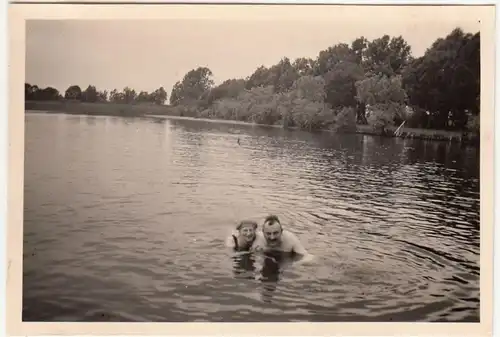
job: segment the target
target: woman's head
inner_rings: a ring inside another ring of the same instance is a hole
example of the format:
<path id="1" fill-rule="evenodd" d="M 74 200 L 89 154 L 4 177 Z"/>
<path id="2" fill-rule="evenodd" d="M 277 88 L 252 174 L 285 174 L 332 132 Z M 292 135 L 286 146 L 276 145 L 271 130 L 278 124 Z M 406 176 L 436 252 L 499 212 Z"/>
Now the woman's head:
<path id="1" fill-rule="evenodd" d="M 239 223 L 237 227 L 239 234 L 247 240 L 251 240 L 255 237 L 258 225 L 255 221 L 248 220 L 244 220 Z"/>

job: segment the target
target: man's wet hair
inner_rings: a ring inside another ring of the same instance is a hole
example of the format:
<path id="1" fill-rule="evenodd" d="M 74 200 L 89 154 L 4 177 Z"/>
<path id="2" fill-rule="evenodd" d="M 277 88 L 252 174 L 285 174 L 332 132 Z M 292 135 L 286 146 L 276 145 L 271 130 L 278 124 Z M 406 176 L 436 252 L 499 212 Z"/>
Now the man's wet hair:
<path id="1" fill-rule="evenodd" d="M 272 224 L 278 223 L 282 229 L 282 227 L 281 223 L 279 219 L 276 215 L 269 215 L 264 219 L 264 223 L 262 224 L 274 225 Z"/>
<path id="2" fill-rule="evenodd" d="M 255 229 L 257 229 L 258 225 L 257 222 L 250 220 L 243 220 L 237 225 L 236 229 L 239 230 L 244 226 L 246 225 L 250 225 Z"/>

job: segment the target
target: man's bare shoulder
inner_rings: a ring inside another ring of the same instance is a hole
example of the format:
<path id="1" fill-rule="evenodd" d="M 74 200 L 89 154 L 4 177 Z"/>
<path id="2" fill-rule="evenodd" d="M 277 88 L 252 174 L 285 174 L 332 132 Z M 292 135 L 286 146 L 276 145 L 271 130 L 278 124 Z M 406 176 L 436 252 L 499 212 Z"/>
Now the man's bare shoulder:
<path id="1" fill-rule="evenodd" d="M 292 240 L 298 240 L 298 236 L 294 233 L 288 230 L 284 229 L 282 234 L 284 238 Z"/>
<path id="2" fill-rule="evenodd" d="M 307 251 L 302 244 L 298 236 L 294 233 L 290 231 L 286 231 L 286 235 L 284 230 L 283 233 L 287 246 L 291 248 L 294 252 L 299 254 L 306 255 Z"/>

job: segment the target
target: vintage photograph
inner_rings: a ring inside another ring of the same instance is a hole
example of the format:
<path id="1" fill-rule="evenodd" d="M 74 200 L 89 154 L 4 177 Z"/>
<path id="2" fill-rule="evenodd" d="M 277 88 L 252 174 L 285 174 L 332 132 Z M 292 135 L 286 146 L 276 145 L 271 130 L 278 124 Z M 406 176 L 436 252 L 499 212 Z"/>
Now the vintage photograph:
<path id="1" fill-rule="evenodd" d="M 284 5 L 269 6 L 269 16 L 146 19 L 29 19 L 25 23 L 24 172 L 22 267 L 22 321 L 31 322 L 480 322 L 480 229 L 481 21 L 445 6 L 405 8 L 360 6 L 359 11 L 316 7 Z M 292 9 L 296 15 L 278 15 Z M 368 12 L 377 18 L 367 22 Z"/>

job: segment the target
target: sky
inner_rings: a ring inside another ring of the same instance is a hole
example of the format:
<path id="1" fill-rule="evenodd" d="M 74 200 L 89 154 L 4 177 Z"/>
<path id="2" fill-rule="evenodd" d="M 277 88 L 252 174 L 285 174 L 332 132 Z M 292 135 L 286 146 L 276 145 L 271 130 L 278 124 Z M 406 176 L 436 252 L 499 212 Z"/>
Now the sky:
<path id="1" fill-rule="evenodd" d="M 402 35 L 411 46 L 413 56 L 418 57 L 438 38 L 444 37 L 458 26 L 467 32 L 476 33 L 480 28 L 478 22 L 472 18 L 465 20 L 464 16 L 456 15 L 436 6 L 435 10 L 427 11 L 427 16 L 415 14 L 403 20 L 390 15 L 374 20 L 366 20 L 366 16 L 355 19 L 342 13 L 306 18 L 294 19 L 283 16 L 271 20 L 242 18 L 241 20 L 188 19 L 144 20 L 29 20 L 26 26 L 26 82 L 40 87 L 53 86 L 62 93 L 71 85 L 79 85 L 83 90 L 89 85 L 94 85 L 99 90 L 122 90 L 126 85 L 139 92 L 143 90 L 151 92 L 163 85 L 169 96 L 173 85 L 184 76 L 186 72 L 199 66 L 206 66 L 212 70 L 216 84 L 230 78 L 243 78 L 252 74 L 259 65 L 272 66 L 285 56 L 293 60 L 298 57 L 316 58 L 320 51 L 341 42 L 350 43 L 359 36 L 364 36 L 370 40 L 386 35 L 395 36 Z"/>

